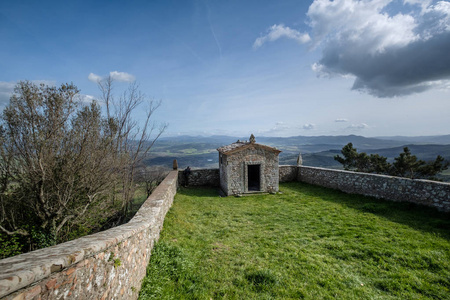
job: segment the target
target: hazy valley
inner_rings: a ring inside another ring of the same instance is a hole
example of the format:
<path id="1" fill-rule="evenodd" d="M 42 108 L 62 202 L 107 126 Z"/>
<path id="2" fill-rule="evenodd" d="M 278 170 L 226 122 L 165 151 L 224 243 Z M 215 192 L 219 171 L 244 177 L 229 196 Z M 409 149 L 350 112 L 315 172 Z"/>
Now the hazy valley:
<path id="1" fill-rule="evenodd" d="M 303 165 L 338 169 L 342 166 L 334 158 L 347 143 L 351 142 L 358 151 L 370 154 L 379 154 L 386 157 L 391 161 L 400 154 L 405 146 L 409 147 L 412 153 L 420 159 L 427 161 L 434 160 L 438 154 L 443 156 L 446 160 L 450 160 L 450 135 L 407 137 L 402 136 L 390 137 L 374 137 L 370 138 L 354 135 L 346 136 L 305 136 L 283 137 L 256 137 L 256 142 L 278 148 L 283 151 L 280 155 L 280 164 L 296 164 L 298 154 L 302 153 Z M 218 147 L 249 138 L 226 136 L 179 136 L 177 137 L 166 137 L 159 139 L 152 149 L 151 154 L 146 163 L 150 165 L 158 165 L 170 167 L 173 160 L 177 159 L 180 169 L 189 166 L 193 168 L 218 168 Z M 450 172 L 448 170 L 439 176 L 445 181 L 450 181 Z"/>

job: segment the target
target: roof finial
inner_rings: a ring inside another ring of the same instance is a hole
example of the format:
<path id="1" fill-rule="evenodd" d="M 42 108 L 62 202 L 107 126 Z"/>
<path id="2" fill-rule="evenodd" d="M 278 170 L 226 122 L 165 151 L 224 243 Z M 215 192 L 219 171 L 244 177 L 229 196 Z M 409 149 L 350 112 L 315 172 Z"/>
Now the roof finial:
<path id="1" fill-rule="evenodd" d="M 249 140 L 250 142 L 251 143 L 255 143 L 255 137 L 252 133 Z"/>

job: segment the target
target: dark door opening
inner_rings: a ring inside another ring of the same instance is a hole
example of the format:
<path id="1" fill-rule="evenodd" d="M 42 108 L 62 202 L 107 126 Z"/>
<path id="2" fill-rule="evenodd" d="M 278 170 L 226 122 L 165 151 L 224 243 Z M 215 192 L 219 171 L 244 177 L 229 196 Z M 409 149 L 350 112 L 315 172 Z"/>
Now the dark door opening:
<path id="1" fill-rule="evenodd" d="M 260 165 L 248 165 L 248 191 L 260 191 Z"/>

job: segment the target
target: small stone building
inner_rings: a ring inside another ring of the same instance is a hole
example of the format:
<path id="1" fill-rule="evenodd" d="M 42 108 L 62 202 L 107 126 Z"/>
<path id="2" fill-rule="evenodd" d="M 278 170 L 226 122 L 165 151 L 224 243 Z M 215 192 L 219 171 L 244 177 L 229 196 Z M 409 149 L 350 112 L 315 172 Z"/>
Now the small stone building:
<path id="1" fill-rule="evenodd" d="M 252 133 L 249 141 L 238 141 L 229 145 L 218 148 L 219 158 L 220 188 L 227 195 L 235 195 L 248 193 L 267 192 L 277 192 L 279 188 L 279 154 L 281 151 L 275 148 L 256 143 L 255 138 Z"/>

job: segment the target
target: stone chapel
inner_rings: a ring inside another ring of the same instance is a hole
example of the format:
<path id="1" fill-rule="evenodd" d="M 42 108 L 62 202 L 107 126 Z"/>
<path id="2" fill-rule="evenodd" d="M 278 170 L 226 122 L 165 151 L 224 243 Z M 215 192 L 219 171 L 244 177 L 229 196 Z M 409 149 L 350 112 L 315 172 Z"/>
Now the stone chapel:
<path id="1" fill-rule="evenodd" d="M 223 192 L 227 195 L 235 195 L 251 193 L 266 192 L 273 193 L 279 191 L 279 154 L 281 151 L 272 147 L 256 143 L 253 133 L 248 141 L 238 141 L 229 145 L 224 146 L 217 149 L 219 153 L 219 164 L 220 186 Z"/>

